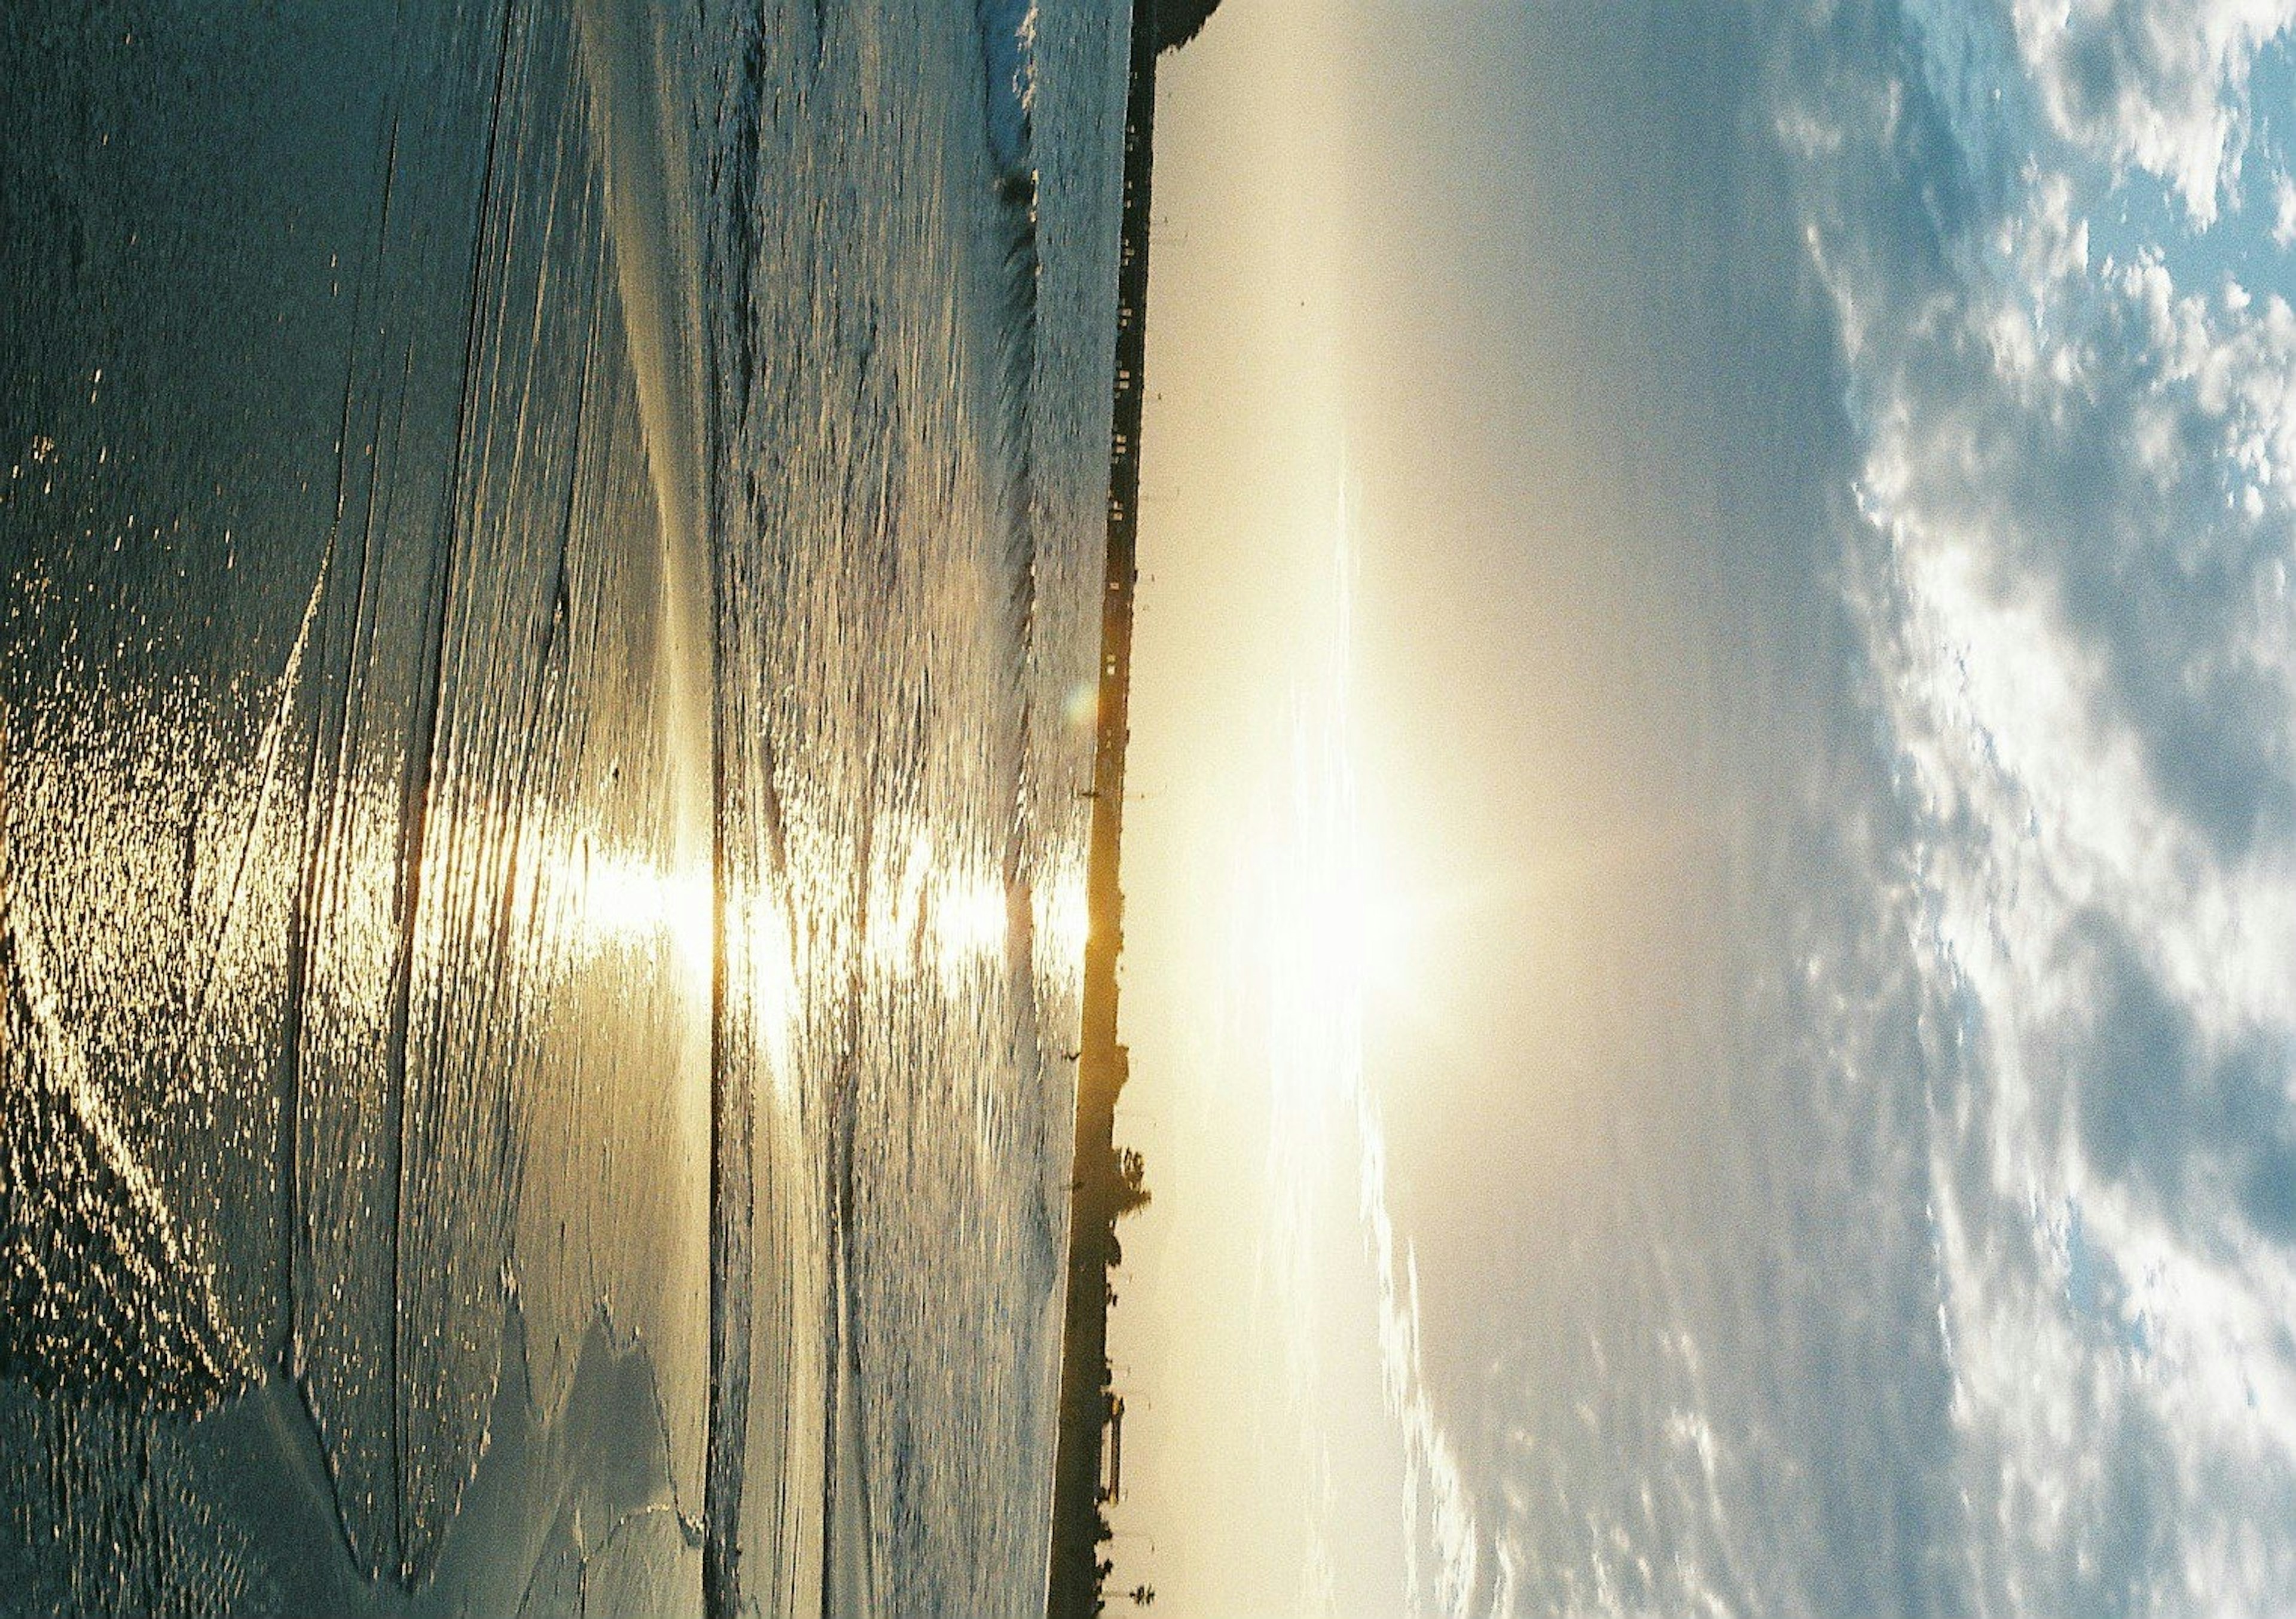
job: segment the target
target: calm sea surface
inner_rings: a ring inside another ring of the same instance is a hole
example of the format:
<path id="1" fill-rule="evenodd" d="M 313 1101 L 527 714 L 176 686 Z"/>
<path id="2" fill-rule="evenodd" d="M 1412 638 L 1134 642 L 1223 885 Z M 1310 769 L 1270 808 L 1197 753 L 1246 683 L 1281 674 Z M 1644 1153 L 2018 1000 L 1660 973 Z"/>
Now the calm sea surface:
<path id="1" fill-rule="evenodd" d="M 1108 4 L 556 0 L 229 6 L 29 2 L 0 16 L 0 669 L 5 887 L 0 921 L 0 1614 L 1022 1614 L 1042 1601 L 1064 1227 L 1113 330 L 1126 17 Z"/>

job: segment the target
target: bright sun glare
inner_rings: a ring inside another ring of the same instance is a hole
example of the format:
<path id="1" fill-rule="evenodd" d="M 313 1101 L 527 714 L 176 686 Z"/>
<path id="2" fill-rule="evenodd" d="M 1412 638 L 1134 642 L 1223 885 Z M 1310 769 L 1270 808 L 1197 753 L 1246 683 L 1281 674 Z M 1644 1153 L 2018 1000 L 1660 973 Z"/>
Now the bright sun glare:
<path id="1" fill-rule="evenodd" d="M 1355 765 L 1350 683 L 1352 560 L 1344 495 L 1335 509 L 1327 596 L 1305 605 L 1306 645 L 1294 664 L 1281 756 L 1265 778 L 1260 822 L 1240 845 L 1233 977 L 1259 1006 L 1272 1123 L 1269 1173 L 1275 1239 L 1269 1252 L 1302 1263 L 1317 1165 L 1326 1161 L 1339 1131 L 1349 1130 L 1363 1083 L 1363 1038 L 1367 1004 L 1377 993 L 1400 991 L 1410 964 L 1404 917 L 1363 830 Z"/>
<path id="2" fill-rule="evenodd" d="M 1408 916 L 1364 822 L 1356 770 L 1351 660 L 1353 558 L 1344 491 L 1334 514 L 1329 609 L 1296 672 L 1284 740 L 1290 754 L 1261 838 L 1250 943 L 1305 1012 L 1308 1002 L 1356 1007 L 1370 993 L 1398 989 L 1409 966 Z"/>
<path id="3" fill-rule="evenodd" d="M 1463 1607 L 1476 1533 L 1457 1461 L 1427 1394 L 1422 1361 L 1415 1257 L 1390 1214 L 1384 1109 L 1365 1061 L 1365 1033 L 1374 999 L 1410 995 L 1423 954 L 1409 913 L 1365 828 L 1357 779 L 1350 683 L 1352 548 L 1344 494 L 1335 511 L 1330 612 L 1317 620 L 1323 637 L 1298 664 L 1283 764 L 1238 890 L 1246 896 L 1234 968 L 1260 994 L 1269 1106 L 1266 1214 L 1260 1247 L 1263 1278 L 1286 1322 L 1287 1377 L 1310 1465 L 1327 1458 L 1325 1349 L 1331 1300 L 1347 1296 L 1347 1273 L 1370 1290 L 1384 1403 L 1402 1451 L 1406 1587 L 1416 1591 L 1431 1577 Z M 1318 1566 L 1329 1567 L 1341 1523 L 1327 1467 L 1312 1509 Z"/>

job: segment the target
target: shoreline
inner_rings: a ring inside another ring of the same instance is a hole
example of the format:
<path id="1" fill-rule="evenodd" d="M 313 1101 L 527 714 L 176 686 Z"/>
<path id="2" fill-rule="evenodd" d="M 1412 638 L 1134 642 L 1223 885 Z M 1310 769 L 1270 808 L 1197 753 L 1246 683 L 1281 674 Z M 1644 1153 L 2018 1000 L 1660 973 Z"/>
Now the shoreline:
<path id="1" fill-rule="evenodd" d="M 1087 881 L 1089 922 L 1083 985 L 1069 1245 L 1046 1613 L 1048 1619 L 1086 1619 L 1103 1611 L 1102 1569 L 1103 1435 L 1115 1399 L 1106 1353 L 1111 1273 L 1121 1256 L 1114 1224 L 1130 1205 L 1114 1140 L 1114 1108 L 1128 1075 L 1128 1053 L 1118 1039 L 1117 965 L 1123 940 L 1120 861 L 1143 417 L 1151 177 L 1158 39 L 1155 4 L 1136 0 L 1132 18 L 1125 127 L 1109 505 Z"/>

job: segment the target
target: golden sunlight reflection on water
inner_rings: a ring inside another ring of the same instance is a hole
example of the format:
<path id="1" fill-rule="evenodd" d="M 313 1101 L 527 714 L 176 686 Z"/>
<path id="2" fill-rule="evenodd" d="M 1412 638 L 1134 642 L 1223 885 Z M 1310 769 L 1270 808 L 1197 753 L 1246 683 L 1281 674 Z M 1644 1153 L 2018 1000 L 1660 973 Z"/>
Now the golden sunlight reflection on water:
<path id="1" fill-rule="evenodd" d="M 707 984 L 715 952 L 714 887 L 709 869 L 696 865 L 665 870 L 641 850 L 603 844 L 583 836 L 549 857 L 565 887 L 583 951 L 593 955 L 612 949 L 671 947 L 689 973 Z"/>
<path id="2" fill-rule="evenodd" d="M 1002 970 L 1016 942 L 1023 914 L 1015 908 L 1016 895 L 998 867 L 970 852 L 950 847 L 929 828 L 914 831 L 891 882 L 873 898 L 867 928 L 872 964 L 898 977 L 929 968 L 942 992 L 956 994 L 974 972 Z M 1079 859 L 1064 862 L 1044 894 L 1032 899 L 1026 923 L 1038 931 L 1053 961 L 1080 961 L 1089 922 L 1085 873 Z"/>

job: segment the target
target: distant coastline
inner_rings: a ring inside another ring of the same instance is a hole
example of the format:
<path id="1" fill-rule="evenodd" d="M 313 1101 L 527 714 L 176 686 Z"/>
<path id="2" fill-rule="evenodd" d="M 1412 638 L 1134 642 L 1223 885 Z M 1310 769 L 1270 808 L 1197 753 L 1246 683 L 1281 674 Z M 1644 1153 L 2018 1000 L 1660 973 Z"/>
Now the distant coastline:
<path id="1" fill-rule="evenodd" d="M 1175 28 L 1167 28 L 1155 0 L 1136 0 L 1133 14 L 1125 130 L 1106 562 L 1088 869 L 1089 932 L 1086 953 L 1051 1544 L 1047 1577 L 1046 1619 L 1085 1619 L 1103 1610 L 1106 1478 L 1108 1433 L 1123 1410 L 1106 1353 L 1111 1274 L 1121 1256 L 1116 1222 L 1144 1199 L 1138 1156 L 1119 1153 L 1115 1142 L 1115 1108 L 1128 1075 L 1128 1053 L 1118 1039 L 1117 965 L 1123 937 L 1120 860 L 1143 420 L 1152 155 L 1158 53 L 1193 37 L 1212 8 L 1202 0 L 1175 0 Z"/>

